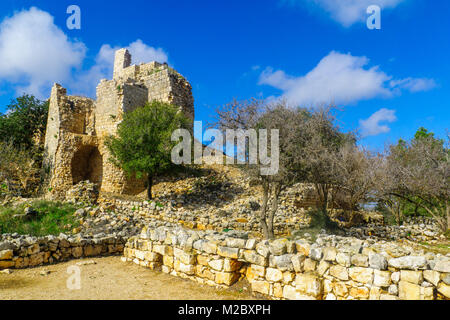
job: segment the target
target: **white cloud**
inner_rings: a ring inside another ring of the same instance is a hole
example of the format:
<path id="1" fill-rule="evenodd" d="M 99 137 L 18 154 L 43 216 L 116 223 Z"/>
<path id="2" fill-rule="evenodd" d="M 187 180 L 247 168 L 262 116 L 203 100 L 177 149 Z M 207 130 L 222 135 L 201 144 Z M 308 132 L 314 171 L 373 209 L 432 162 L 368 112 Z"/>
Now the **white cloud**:
<path id="1" fill-rule="evenodd" d="M 405 78 L 407 79 L 397 80 L 392 80 L 389 85 L 393 88 L 405 89 L 411 91 L 409 92 L 414 92 L 427 91 L 432 89 L 436 87 L 437 86 L 436 82 L 432 79 L 420 78 Z"/>
<path id="2" fill-rule="evenodd" d="M 77 80 L 73 84 L 73 89 L 88 95 L 89 96 L 95 96 L 95 89 L 100 80 L 104 78 L 108 79 L 112 78 L 113 72 L 114 59 L 115 51 L 122 47 L 117 46 L 113 47 L 108 44 L 104 44 L 100 49 L 95 59 L 95 64 L 88 70 L 77 76 Z M 155 48 L 147 45 L 141 40 L 139 39 L 129 44 L 127 48 L 132 56 L 132 64 L 146 63 L 152 61 L 157 61 L 161 63 L 168 62 L 168 54 L 161 48 Z"/>
<path id="3" fill-rule="evenodd" d="M 260 75 L 259 84 L 269 85 L 283 91 L 282 98 L 294 105 L 313 106 L 332 103 L 343 105 L 355 104 L 359 101 L 379 97 L 388 98 L 400 93 L 402 89 L 415 92 L 433 88 L 434 81 L 429 79 L 419 79 L 409 78 L 401 80 L 397 80 L 380 70 L 378 66 L 367 67 L 369 60 L 365 57 L 359 57 L 333 51 L 323 58 L 316 67 L 304 76 L 295 77 L 288 75 L 282 70 L 275 71 L 271 68 L 266 68 Z"/>
<path id="4" fill-rule="evenodd" d="M 394 122 L 398 119 L 395 114 L 395 110 L 385 109 L 387 108 L 382 108 L 371 115 L 368 119 L 359 121 L 360 129 L 362 137 L 374 136 L 380 134 L 389 132 L 390 128 L 386 125 L 380 123 L 385 122 L 390 123 Z"/>
<path id="5" fill-rule="evenodd" d="M 16 12 L 13 16 L 5 18 L 0 24 L 0 82 L 6 82 L 14 88 L 17 94 L 27 93 L 36 95 L 39 99 L 43 99 L 49 96 L 51 86 L 55 82 L 60 83 L 74 93 L 95 96 L 95 88 L 101 78 L 112 78 L 115 50 L 120 48 L 105 44 L 101 47 L 95 59 L 95 63 L 88 70 L 81 70 L 85 60 L 87 48 L 83 42 L 69 39 L 65 33 L 54 24 L 54 19 L 50 14 L 35 7 L 26 10 Z M 133 63 L 137 64 L 153 61 L 164 62 L 168 61 L 167 53 L 162 49 L 149 46 L 139 39 L 126 46 L 133 57 Z"/>
<path id="6" fill-rule="evenodd" d="M 66 81 L 70 78 L 72 69 L 80 67 L 85 56 L 86 48 L 82 42 L 72 41 L 54 24 L 53 16 L 45 12 L 34 7 L 16 13 L 11 17 L 5 18 L 0 25 L 0 80 L 7 81 L 13 84 L 19 94 L 25 92 L 34 94 L 42 98 L 53 82 L 61 82 Z"/>
<path id="7" fill-rule="evenodd" d="M 285 0 L 283 1 L 292 4 L 304 3 L 319 7 L 326 11 L 331 17 L 333 19 L 347 28 L 357 22 L 361 22 L 366 20 L 368 16 L 366 12 L 367 8 L 371 5 L 377 5 L 384 9 L 394 8 L 406 0 Z"/>
<path id="8" fill-rule="evenodd" d="M 132 56 L 132 63 L 137 64 L 146 63 L 152 61 L 157 61 L 161 63 L 168 62 L 168 56 L 166 52 L 161 48 L 156 48 L 149 46 L 142 42 L 142 40 L 138 39 L 132 43 L 127 47 L 130 52 Z"/>

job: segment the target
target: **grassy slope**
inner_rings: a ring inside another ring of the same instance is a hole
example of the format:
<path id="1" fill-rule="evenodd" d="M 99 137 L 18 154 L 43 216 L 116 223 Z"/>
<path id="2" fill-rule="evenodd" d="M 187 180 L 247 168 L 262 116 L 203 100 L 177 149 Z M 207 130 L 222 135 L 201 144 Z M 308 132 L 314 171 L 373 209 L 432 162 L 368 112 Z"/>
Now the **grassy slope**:
<path id="1" fill-rule="evenodd" d="M 8 207 L 0 206 L 0 233 L 16 233 L 36 236 L 53 235 L 57 235 L 62 232 L 66 232 L 71 229 L 78 226 L 78 221 L 73 215 L 77 208 L 76 206 L 67 203 L 53 202 L 41 200 L 38 200 L 31 203 L 31 207 L 38 212 L 35 218 L 30 221 L 25 221 L 21 218 L 13 218 L 14 215 L 24 213 L 25 207 L 30 205 L 23 204 L 15 207 Z"/>

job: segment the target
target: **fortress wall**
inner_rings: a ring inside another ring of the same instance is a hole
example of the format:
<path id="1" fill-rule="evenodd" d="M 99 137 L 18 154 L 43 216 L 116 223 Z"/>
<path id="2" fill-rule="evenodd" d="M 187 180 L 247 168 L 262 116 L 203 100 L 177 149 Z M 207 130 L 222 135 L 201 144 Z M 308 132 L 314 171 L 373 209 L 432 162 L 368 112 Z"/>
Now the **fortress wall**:
<path id="1" fill-rule="evenodd" d="M 104 80 L 97 87 L 97 100 L 95 104 L 96 135 L 101 136 L 115 134 L 118 122 L 121 118 L 120 108 L 118 107 L 121 101 L 120 93 L 121 91 L 121 87 L 118 82 L 113 80 L 109 81 Z"/>
<path id="2" fill-rule="evenodd" d="M 122 104 L 121 108 L 123 113 L 131 112 L 138 107 L 142 107 L 147 103 L 148 99 L 148 90 L 146 87 L 128 84 L 124 84 L 122 92 L 123 97 L 122 98 Z"/>
<path id="3" fill-rule="evenodd" d="M 58 84 L 54 84 L 51 91 L 47 124 L 44 146 L 46 154 L 44 161 L 45 165 L 51 168 L 54 166 L 56 151 L 58 145 L 58 141 L 60 126 L 60 122 L 59 105 L 61 101 L 66 94 L 66 89 Z"/>

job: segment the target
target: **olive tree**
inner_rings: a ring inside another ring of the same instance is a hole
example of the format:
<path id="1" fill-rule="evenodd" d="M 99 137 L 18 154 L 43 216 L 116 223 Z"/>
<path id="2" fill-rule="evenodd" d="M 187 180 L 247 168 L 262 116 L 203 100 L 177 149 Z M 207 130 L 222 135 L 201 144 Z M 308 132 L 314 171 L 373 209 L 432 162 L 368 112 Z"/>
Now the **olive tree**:
<path id="1" fill-rule="evenodd" d="M 384 180 L 388 182 L 386 186 L 381 190 L 383 194 L 404 200 L 424 209 L 429 215 L 433 217 L 440 227 L 443 232 L 448 231 L 450 224 L 450 208 L 449 204 L 450 192 L 450 167 L 449 160 L 450 152 L 448 146 L 448 138 L 446 143 L 442 140 L 436 139 L 432 133 L 428 133 L 425 129 L 420 128 L 413 139 L 408 142 L 402 140 L 396 145 L 390 146 L 385 161 Z"/>

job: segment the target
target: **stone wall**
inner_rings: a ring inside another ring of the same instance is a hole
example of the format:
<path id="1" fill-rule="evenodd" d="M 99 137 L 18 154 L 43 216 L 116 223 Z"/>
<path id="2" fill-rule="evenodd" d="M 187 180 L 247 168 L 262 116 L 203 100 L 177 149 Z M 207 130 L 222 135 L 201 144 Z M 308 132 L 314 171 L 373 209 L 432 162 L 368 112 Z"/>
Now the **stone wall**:
<path id="1" fill-rule="evenodd" d="M 175 227 L 159 227 L 155 228 L 144 228 L 140 236 L 132 237 L 127 241 L 123 259 L 151 269 L 159 269 L 172 275 L 190 279 L 209 285 L 229 286 L 240 280 L 248 280 L 253 291 L 275 299 L 327 299 L 422 300 L 450 299 L 450 257 L 431 254 L 415 255 L 393 245 L 367 243 L 355 241 L 342 243 L 334 241 L 320 245 L 302 240 L 292 241 L 285 239 L 270 241 L 246 239 L 245 235 L 195 231 Z"/>
<path id="2" fill-rule="evenodd" d="M 86 238 L 72 237 L 62 234 L 58 236 L 32 237 L 25 236 L 12 238 L 12 239 L 0 241 L 0 270 L 4 269 L 13 268 L 17 269 L 31 267 L 85 257 L 104 255 L 121 254 L 123 250 L 126 239 L 118 237 Z"/>

